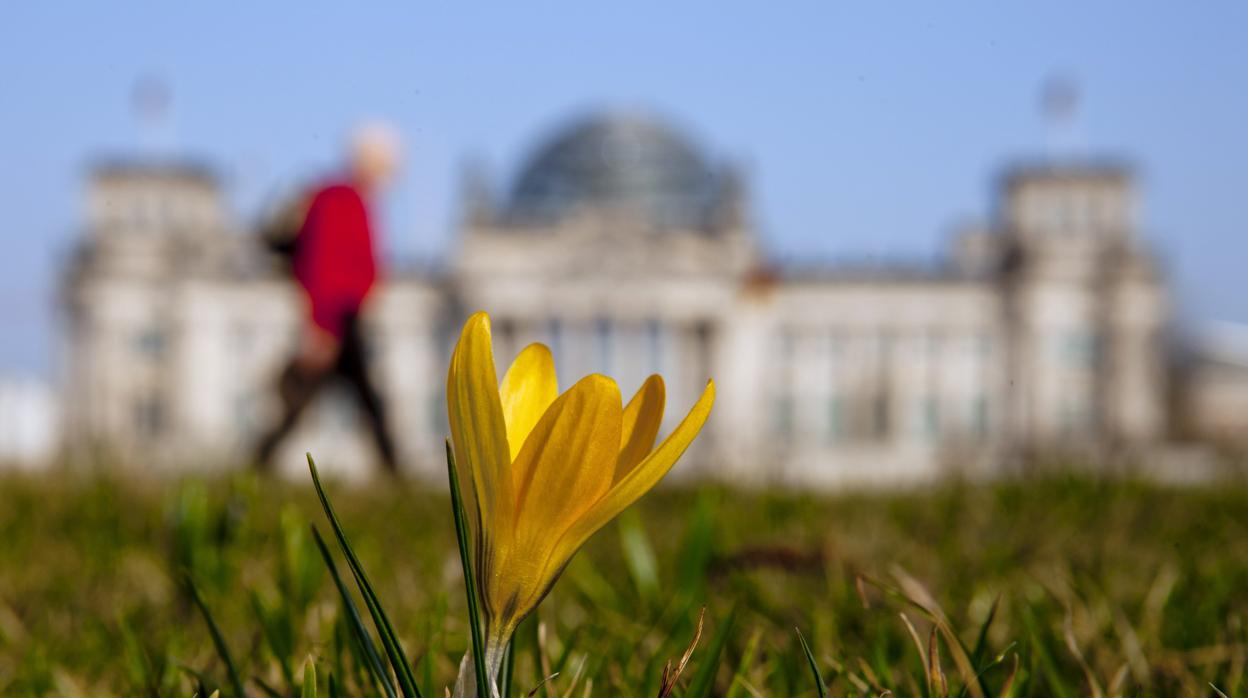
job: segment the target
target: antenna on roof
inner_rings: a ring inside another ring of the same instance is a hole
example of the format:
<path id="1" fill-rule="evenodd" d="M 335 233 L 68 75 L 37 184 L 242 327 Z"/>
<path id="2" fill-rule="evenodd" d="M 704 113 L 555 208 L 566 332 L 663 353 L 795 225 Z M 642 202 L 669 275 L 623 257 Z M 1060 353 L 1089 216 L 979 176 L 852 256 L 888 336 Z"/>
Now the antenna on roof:
<path id="1" fill-rule="evenodd" d="M 1046 80 L 1041 90 L 1040 107 L 1045 122 L 1046 138 L 1046 156 L 1051 160 L 1080 156 L 1083 149 L 1082 126 L 1079 112 L 1081 95 L 1077 81 L 1069 75 L 1055 75 Z"/>
<path id="2" fill-rule="evenodd" d="M 147 75 L 139 78 L 135 83 L 131 93 L 131 106 L 138 130 L 139 149 L 145 155 L 153 157 L 170 154 L 174 147 L 171 116 L 172 96 L 171 91 L 166 82 L 155 75 Z"/>

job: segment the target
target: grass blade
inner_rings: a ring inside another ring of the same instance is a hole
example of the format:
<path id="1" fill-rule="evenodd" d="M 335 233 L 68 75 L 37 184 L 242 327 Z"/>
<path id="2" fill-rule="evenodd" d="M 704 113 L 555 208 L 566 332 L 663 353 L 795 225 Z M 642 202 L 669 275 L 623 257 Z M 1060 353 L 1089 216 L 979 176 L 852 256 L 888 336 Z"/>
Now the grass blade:
<path id="1" fill-rule="evenodd" d="M 209 694 L 207 687 L 209 683 L 208 679 L 200 672 L 191 667 L 184 665 L 178 665 L 177 668 L 194 680 L 194 690 L 193 695 L 198 696 L 205 696 Z"/>
<path id="2" fill-rule="evenodd" d="M 216 651 L 226 667 L 233 691 L 240 698 L 246 695 L 243 684 L 219 628 L 214 620 L 210 611 L 200 595 L 189 573 L 184 579 L 187 587 L 194 603 L 200 611 L 208 627 Z"/>
<path id="3" fill-rule="evenodd" d="M 316 527 L 312 526 L 313 537 L 329 570 L 334 583 L 342 599 L 350 626 L 358 643 L 365 653 L 368 668 L 375 681 L 379 681 L 388 698 L 397 698 L 395 688 L 370 635 L 364 625 L 358 609 L 340 576 L 328 547 Z"/>
<path id="4" fill-rule="evenodd" d="M 701 638 L 705 613 L 705 606 L 700 612 L 692 638 L 680 660 L 673 670 L 670 659 L 666 664 L 663 671 L 657 698 L 670 698 L 676 687 L 677 682 L 684 671 Z"/>
<path id="5" fill-rule="evenodd" d="M 748 675 L 757 658 L 759 644 L 762 637 L 762 629 L 756 627 L 749 639 L 744 650 L 741 654 L 737 670 L 730 685 L 726 698 L 740 698 L 746 691 Z"/>
<path id="6" fill-rule="evenodd" d="M 828 692 L 828 688 L 818 668 L 817 662 L 809 645 L 799 629 L 795 629 L 800 643 L 815 681 L 819 698 L 826 698 Z"/>
<path id="7" fill-rule="evenodd" d="M 923 672 L 925 681 L 924 687 L 930 687 L 932 681 L 931 668 L 926 656 L 926 651 L 917 630 L 903 610 L 899 615 L 917 651 L 917 656 Z M 926 695 L 931 696 L 930 692 Z"/>
<path id="8" fill-rule="evenodd" d="M 426 616 L 425 636 L 426 644 L 424 654 L 417 664 L 416 671 L 421 677 L 421 688 L 427 695 L 436 696 L 440 693 L 435 677 L 438 657 L 443 653 L 443 647 L 445 643 L 444 630 L 448 613 L 448 592 L 443 590 L 436 593 L 433 609 Z"/>
<path id="9" fill-rule="evenodd" d="M 512 681 L 514 670 L 514 657 L 515 643 L 514 638 L 509 642 L 505 652 L 504 659 L 499 679 L 499 688 L 501 698 L 510 698 Z"/>
<path id="10" fill-rule="evenodd" d="M 1000 603 L 1000 596 L 998 595 L 994 600 L 987 616 L 980 628 L 974 648 L 971 654 L 972 664 L 976 669 L 980 669 L 987 650 L 988 633 L 998 611 Z"/>
<path id="11" fill-rule="evenodd" d="M 311 657 L 308 657 L 304 669 L 301 687 L 301 698 L 317 698 L 318 695 L 315 665 Z"/>
<path id="12" fill-rule="evenodd" d="M 987 616 L 980 628 L 974 648 L 971 654 L 971 665 L 977 672 L 977 679 L 984 694 L 989 696 L 990 690 L 983 676 L 989 667 L 984 664 L 987 647 L 989 631 L 999 609 L 1001 597 L 998 595 L 994 600 Z M 969 690 L 965 686 L 960 694 L 969 694 Z M 999 656 L 998 661 L 1002 660 Z"/>
<path id="13" fill-rule="evenodd" d="M 948 698 L 948 681 L 942 667 L 939 646 L 940 630 L 934 626 L 929 635 L 927 656 L 929 665 L 928 678 L 928 695 L 943 698 Z"/>
<path id="14" fill-rule="evenodd" d="M 391 624 L 383 609 L 361 564 L 345 534 L 322 486 L 313 458 L 309 452 L 307 457 L 312 478 L 317 494 L 359 588 L 382 641 L 385 650 L 397 678 L 400 690 L 406 698 L 422 698 L 415 682 L 411 669 Z"/>
<path id="15" fill-rule="evenodd" d="M 728 640 L 735 621 L 736 610 L 734 607 L 716 633 L 704 661 L 695 675 L 685 696 L 689 698 L 704 698 L 712 694 L 714 680 L 721 661 L 723 652 Z"/>
<path id="16" fill-rule="evenodd" d="M 277 661 L 284 680 L 287 686 L 294 685 L 294 678 L 293 669 L 290 664 L 289 658 L 293 651 L 293 639 L 289 623 L 282 624 L 281 619 L 274 617 L 278 615 L 268 607 L 257 591 L 253 590 L 250 595 L 252 609 L 261 627 L 262 632 L 271 653 Z"/>
<path id="17" fill-rule="evenodd" d="M 619 533 L 621 546 L 626 565 L 640 597 L 648 606 L 653 606 L 660 595 L 660 581 L 658 575 L 658 562 L 640 517 L 635 510 L 626 510 L 618 519 L 617 529 Z"/>
<path id="18" fill-rule="evenodd" d="M 707 572 L 713 557 L 713 545 L 716 522 L 717 496 L 712 492 L 703 492 L 697 497 L 686 534 L 680 549 L 676 594 L 685 599 L 696 599 L 705 598 L 704 588 L 708 577 Z"/>
<path id="19" fill-rule="evenodd" d="M 884 592 L 903 600 L 920 611 L 933 623 L 945 640 L 950 656 L 958 670 L 969 693 L 972 698 L 985 698 L 985 693 L 979 681 L 975 678 L 976 673 L 970 658 L 970 652 L 954 630 L 943 610 L 924 586 L 898 566 L 894 566 L 892 573 L 897 582 L 896 586 L 871 578 L 865 578 L 869 583 Z"/>
<path id="20" fill-rule="evenodd" d="M 468 524 L 463 502 L 453 449 L 449 438 L 446 442 L 446 450 L 450 489 L 451 502 L 465 584 L 469 615 L 473 659 L 476 678 L 478 698 L 487 698 L 493 694 L 487 690 L 488 676 L 486 672 L 483 641 L 481 634 L 477 587 L 471 561 L 468 536 Z"/>

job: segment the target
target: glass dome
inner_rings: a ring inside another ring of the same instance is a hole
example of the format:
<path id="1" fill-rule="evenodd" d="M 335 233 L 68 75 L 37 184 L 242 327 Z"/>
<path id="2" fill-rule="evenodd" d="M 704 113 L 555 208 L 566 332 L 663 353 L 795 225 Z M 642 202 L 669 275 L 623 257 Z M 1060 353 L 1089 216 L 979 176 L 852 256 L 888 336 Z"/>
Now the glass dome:
<path id="1" fill-rule="evenodd" d="M 613 114 L 584 119 L 561 131 L 535 153 L 518 175 L 507 204 L 507 218 L 516 223 L 551 223 L 583 207 L 620 208 L 642 213 L 657 229 L 705 229 L 714 211 L 721 188 L 720 176 L 688 141 L 664 124 L 639 115 Z"/>

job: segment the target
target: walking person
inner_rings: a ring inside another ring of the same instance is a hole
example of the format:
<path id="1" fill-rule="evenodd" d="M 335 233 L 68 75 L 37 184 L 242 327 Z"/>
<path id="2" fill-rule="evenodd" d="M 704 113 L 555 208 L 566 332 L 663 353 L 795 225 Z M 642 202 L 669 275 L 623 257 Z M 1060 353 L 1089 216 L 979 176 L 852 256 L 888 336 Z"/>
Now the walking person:
<path id="1" fill-rule="evenodd" d="M 268 472 L 278 445 L 296 424 L 301 413 L 330 380 L 343 380 L 351 386 L 363 409 L 386 472 L 398 474 L 395 448 L 386 421 L 384 404 L 370 380 L 360 325 L 360 315 L 378 276 L 378 265 L 368 203 L 392 177 L 399 163 L 399 140 L 393 131 L 378 124 L 360 128 L 352 139 L 347 165 L 340 179 L 319 186 L 304 199 L 306 211 L 283 252 L 289 255 L 292 274 L 305 293 L 307 307 L 300 349 L 280 376 L 278 389 L 282 405 L 282 417 L 258 442 L 254 456 L 255 467 Z"/>

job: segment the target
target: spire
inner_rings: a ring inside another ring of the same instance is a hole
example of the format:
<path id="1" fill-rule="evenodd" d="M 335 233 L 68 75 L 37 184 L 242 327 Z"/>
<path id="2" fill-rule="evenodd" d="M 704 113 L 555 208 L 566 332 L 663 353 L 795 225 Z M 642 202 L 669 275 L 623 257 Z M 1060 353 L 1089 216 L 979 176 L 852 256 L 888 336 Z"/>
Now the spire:
<path id="1" fill-rule="evenodd" d="M 162 79 L 153 75 L 145 75 L 136 80 L 131 92 L 131 107 L 138 131 L 138 143 L 141 154 L 155 158 L 171 155 L 175 147 L 171 114 L 172 110 L 172 93 L 167 83 Z"/>
<path id="2" fill-rule="evenodd" d="M 1040 96 L 1040 111 L 1045 123 L 1047 158 L 1052 161 L 1077 158 L 1083 155 L 1084 146 L 1083 127 L 1080 111 L 1081 96 L 1080 87 L 1076 79 L 1068 75 L 1058 75 L 1051 76 L 1043 85 Z"/>

